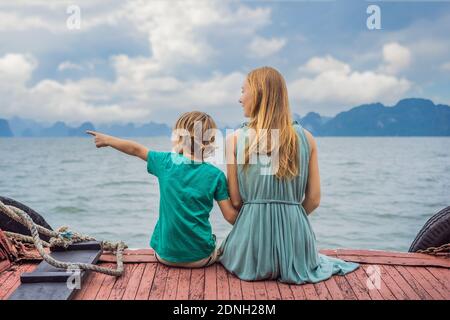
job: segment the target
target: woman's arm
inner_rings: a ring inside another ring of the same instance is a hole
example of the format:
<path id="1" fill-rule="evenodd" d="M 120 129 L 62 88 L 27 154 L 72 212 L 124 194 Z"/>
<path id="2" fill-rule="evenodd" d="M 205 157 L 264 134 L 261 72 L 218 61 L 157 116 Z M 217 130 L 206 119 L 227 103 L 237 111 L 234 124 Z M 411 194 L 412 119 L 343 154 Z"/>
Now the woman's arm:
<path id="1" fill-rule="evenodd" d="M 227 221 L 231 224 L 234 225 L 235 221 L 237 218 L 239 212 L 232 204 L 230 199 L 228 199 L 224 200 L 218 201 L 218 204 L 225 219 Z"/>
<path id="2" fill-rule="evenodd" d="M 321 194 L 319 168 L 318 164 L 317 147 L 316 142 L 313 137 L 309 132 L 305 130 L 306 136 L 311 147 L 310 154 L 309 168 L 308 179 L 306 188 L 305 193 L 305 198 L 302 204 L 305 210 L 308 215 L 318 207 L 320 203 Z"/>
<path id="3" fill-rule="evenodd" d="M 226 149 L 227 171 L 227 179 L 229 192 L 232 205 L 239 211 L 242 205 L 242 200 L 240 195 L 238 183 L 237 166 L 237 160 L 236 149 L 237 137 L 238 131 L 228 137 L 227 138 Z"/>
<path id="4" fill-rule="evenodd" d="M 136 142 L 129 140 L 122 139 L 111 136 L 97 132 L 88 130 L 85 132 L 95 137 L 95 143 L 97 148 L 110 146 L 111 147 L 126 154 L 138 157 L 145 161 L 147 161 L 148 148 Z"/>

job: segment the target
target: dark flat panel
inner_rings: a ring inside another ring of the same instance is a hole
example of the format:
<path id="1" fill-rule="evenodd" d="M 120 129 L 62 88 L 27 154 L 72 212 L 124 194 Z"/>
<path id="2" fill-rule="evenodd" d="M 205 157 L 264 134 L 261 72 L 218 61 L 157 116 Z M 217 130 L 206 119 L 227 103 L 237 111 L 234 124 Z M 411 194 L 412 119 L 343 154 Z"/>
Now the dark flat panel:
<path id="1" fill-rule="evenodd" d="M 53 252 L 60 251 L 65 251 L 84 250 L 101 250 L 101 242 L 95 241 L 87 241 L 85 242 L 77 243 L 70 245 L 66 249 L 62 247 L 55 247 L 51 248 L 52 253 Z"/>
<path id="2" fill-rule="evenodd" d="M 101 250 L 77 250 L 73 251 L 64 251 L 52 252 L 50 256 L 57 260 L 65 262 L 82 263 L 93 263 L 95 264 L 98 260 L 101 254 Z M 56 268 L 50 265 L 46 262 L 42 261 L 34 271 L 35 272 L 61 272 L 65 273 L 67 270 Z"/>
<path id="3" fill-rule="evenodd" d="M 71 273 L 67 272 L 33 272 L 29 273 L 23 273 L 20 278 L 22 284 L 27 283 L 36 283 L 55 282 L 53 283 L 62 282 L 66 282 L 67 280 L 71 275 Z"/>
<path id="4" fill-rule="evenodd" d="M 21 284 L 12 294 L 9 298 L 11 300 L 66 300 L 71 298 L 76 289 L 70 289 L 66 282 L 73 273 L 68 272 L 64 269 L 59 269 L 52 266 L 43 260 L 32 273 L 25 273 L 21 275 Z M 80 243 L 76 245 L 76 249 L 72 250 L 51 252 L 50 255 L 55 259 L 66 262 L 96 264 L 102 253 L 98 243 L 88 243 L 85 245 Z M 83 280 L 89 271 L 82 271 L 80 274 L 80 283 L 83 284 Z M 91 250 L 80 250 L 80 248 L 98 248 Z"/>

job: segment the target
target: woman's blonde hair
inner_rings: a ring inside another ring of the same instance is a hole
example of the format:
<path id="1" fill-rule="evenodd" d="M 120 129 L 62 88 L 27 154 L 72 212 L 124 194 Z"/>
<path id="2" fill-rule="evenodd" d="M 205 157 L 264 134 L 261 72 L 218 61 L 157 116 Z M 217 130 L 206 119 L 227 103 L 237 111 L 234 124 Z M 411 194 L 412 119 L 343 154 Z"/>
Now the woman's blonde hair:
<path id="1" fill-rule="evenodd" d="M 203 112 L 197 111 L 193 111 L 191 112 L 187 112 L 181 115 L 175 124 L 172 138 L 175 142 L 174 150 L 178 153 L 183 153 L 183 150 L 188 150 L 191 155 L 196 155 L 196 151 L 200 153 L 202 159 L 206 158 L 213 155 L 215 148 L 215 131 L 217 128 L 216 124 L 211 116 Z"/>
<path id="2" fill-rule="evenodd" d="M 295 129 L 292 124 L 292 119 L 289 105 L 287 88 L 284 78 L 276 69 L 269 67 L 261 67 L 250 72 L 247 77 L 248 84 L 251 92 L 252 100 L 250 108 L 250 120 L 248 124 L 249 128 L 253 129 L 256 134 L 249 142 L 245 149 L 245 157 L 244 168 L 247 168 L 250 161 L 250 156 L 258 151 L 261 145 L 265 145 L 269 153 L 278 150 L 278 169 L 275 175 L 279 178 L 292 178 L 298 175 L 299 171 L 298 140 L 298 136 Z M 270 141 L 275 139 L 271 139 L 273 129 L 278 129 L 278 141 Z"/>

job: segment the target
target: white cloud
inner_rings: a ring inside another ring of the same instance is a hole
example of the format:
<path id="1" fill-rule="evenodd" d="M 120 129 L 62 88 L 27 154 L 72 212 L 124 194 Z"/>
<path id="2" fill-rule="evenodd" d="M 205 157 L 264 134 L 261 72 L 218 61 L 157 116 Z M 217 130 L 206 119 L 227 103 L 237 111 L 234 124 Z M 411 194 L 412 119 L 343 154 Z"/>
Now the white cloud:
<path id="1" fill-rule="evenodd" d="M 146 38 L 150 54 L 133 56 L 121 54 L 101 58 L 108 62 L 115 75 L 111 80 L 94 76 L 73 80 L 58 81 L 44 77 L 31 86 L 27 83 L 37 66 L 37 60 L 30 55 L 18 54 L 8 54 L 0 57 L 4 71 L 0 69 L 0 91 L 2 103 L 2 116 L 19 116 L 48 121 L 62 120 L 74 123 L 88 120 L 96 122 L 125 121 L 145 122 L 150 120 L 172 122 L 179 112 L 194 108 L 208 111 L 220 118 L 221 122 L 236 123 L 236 114 L 241 114 L 238 102 L 240 86 L 245 76 L 239 72 L 217 73 L 213 70 L 196 79 L 196 74 L 180 73 L 179 67 L 192 71 L 197 66 L 207 66 L 211 60 L 220 57 L 221 52 L 213 47 L 213 39 L 252 39 L 261 28 L 271 23 L 271 8 L 250 7 L 242 4 L 217 1 L 111 1 L 90 2 L 80 1 L 82 23 L 80 33 L 102 25 L 119 25 L 135 35 Z M 0 4 L 0 8 L 9 18 L 0 23 L 0 31 L 28 30 L 31 36 L 40 35 L 43 29 L 53 33 L 68 32 L 65 22 L 67 15 L 65 10 L 69 2 L 52 3 L 41 0 L 24 0 L 31 7 L 23 5 Z M 67 60 L 54 67 L 60 71 L 80 71 L 93 70 L 87 61 L 73 61 Z M 229 105 L 236 105 L 236 113 L 230 113 Z"/>
<path id="2" fill-rule="evenodd" d="M 278 52 L 284 47 L 286 43 L 286 39 L 282 38 L 272 38 L 268 39 L 261 37 L 255 37 L 249 45 L 248 49 L 250 56 L 254 56 L 259 58 L 263 58 L 274 54 Z"/>
<path id="3" fill-rule="evenodd" d="M 33 28 L 38 28 L 51 29 L 50 25 L 43 19 L 39 17 L 33 16 L 22 16 L 18 14 L 12 12 L 6 13 L 8 12 L 0 12 L 0 31 L 21 31 Z"/>
<path id="4" fill-rule="evenodd" d="M 349 65 L 338 60 L 329 55 L 323 57 L 314 57 L 309 60 L 305 65 L 300 67 L 299 70 L 301 72 L 316 74 L 329 71 L 333 71 L 345 73 L 350 73 L 351 69 Z"/>
<path id="5" fill-rule="evenodd" d="M 406 68 L 410 65 L 411 61 L 411 53 L 409 49 L 395 42 L 384 44 L 383 49 L 383 56 L 384 62 L 382 66 L 380 67 L 380 71 L 390 74 L 396 74 L 400 71 Z"/>
<path id="6" fill-rule="evenodd" d="M 31 77 L 32 72 L 37 66 L 37 62 L 31 55 L 27 54 L 20 54 L 10 53 L 0 58 L 0 83 L 5 86 L 18 85 L 24 85 Z"/>
<path id="7" fill-rule="evenodd" d="M 353 71 L 349 65 L 330 56 L 324 57 L 315 57 L 309 60 L 300 70 L 315 73 L 310 77 L 302 77 L 292 82 L 289 88 L 291 97 L 297 102 L 301 103 L 326 104 L 333 106 L 352 105 L 376 101 L 390 102 L 402 97 L 411 87 L 411 82 L 404 78 L 398 78 L 392 75 L 374 71 Z"/>
<path id="8" fill-rule="evenodd" d="M 240 113 L 238 106 L 239 89 L 245 75 L 238 72 L 228 74 L 214 73 L 207 79 L 186 80 L 182 81 L 174 77 L 161 75 L 150 76 L 146 73 L 140 74 L 134 60 L 129 64 L 129 60 L 122 56 L 111 59 L 117 74 L 116 80 L 110 81 L 97 78 L 85 78 L 75 81 L 58 82 L 54 80 L 44 79 L 31 86 L 27 86 L 27 82 L 31 77 L 37 65 L 36 59 L 29 55 L 13 54 L 8 54 L 0 58 L 0 95 L 5 107 L 2 107 L 2 115 L 7 117 L 17 115 L 38 120 L 52 121 L 63 120 L 73 124 L 88 120 L 97 123 L 104 123 L 116 121 L 122 122 L 135 121 L 133 122 L 158 121 L 173 122 L 174 118 L 181 112 L 194 109 L 206 111 L 219 118 L 221 123 L 236 123 L 236 114 Z M 231 104 L 236 106 L 236 113 L 229 112 Z M 129 66 L 137 68 L 129 72 L 124 72 Z"/>
<path id="9" fill-rule="evenodd" d="M 68 29 L 66 22 L 71 14 L 66 11 L 69 6 L 74 5 L 72 2 L 64 1 L 20 1 L 0 4 L 0 31 L 24 31 L 34 29 L 42 29 L 55 34 L 62 33 L 73 33 L 73 31 Z M 116 1 L 109 0 L 101 1 L 95 1 L 79 0 L 75 5 L 79 6 L 81 14 L 81 28 L 75 32 L 85 32 L 95 27 L 103 25 L 117 25 L 124 17 L 123 4 L 118 5 Z"/>
<path id="10" fill-rule="evenodd" d="M 208 37 L 215 37 L 225 30 L 229 34 L 243 34 L 240 36 L 252 36 L 260 28 L 270 23 L 271 10 L 267 8 L 250 8 L 241 4 L 234 11 L 226 2 L 214 1 L 138 1 L 129 2 L 125 8 L 124 15 L 141 32 L 147 35 L 152 54 L 151 61 L 144 63 L 148 66 L 152 65 L 151 69 L 172 68 L 181 63 L 200 64 L 207 63 L 210 58 L 219 53 L 208 43 Z"/>

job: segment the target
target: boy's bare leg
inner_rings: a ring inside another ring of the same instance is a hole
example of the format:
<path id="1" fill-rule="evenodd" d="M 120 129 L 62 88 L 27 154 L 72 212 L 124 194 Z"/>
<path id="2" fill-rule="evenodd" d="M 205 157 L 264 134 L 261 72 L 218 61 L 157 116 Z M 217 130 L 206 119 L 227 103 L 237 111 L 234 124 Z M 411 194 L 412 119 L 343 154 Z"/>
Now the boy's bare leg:
<path id="1" fill-rule="evenodd" d="M 168 266 L 178 267 L 193 268 L 198 268 L 205 267 L 211 265 L 216 262 L 218 257 L 218 252 L 216 248 L 210 256 L 200 260 L 192 262 L 182 263 L 170 262 L 163 259 L 155 252 L 156 257 L 159 262 L 164 264 Z"/>

